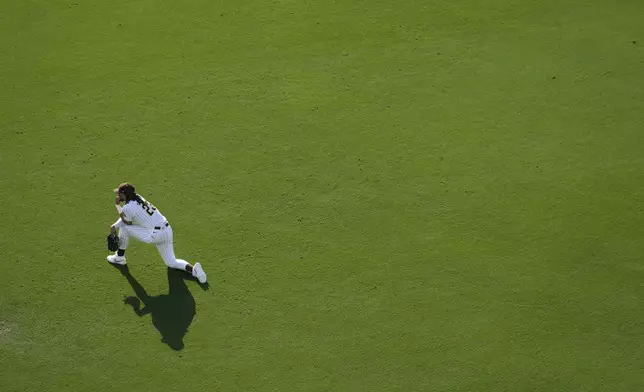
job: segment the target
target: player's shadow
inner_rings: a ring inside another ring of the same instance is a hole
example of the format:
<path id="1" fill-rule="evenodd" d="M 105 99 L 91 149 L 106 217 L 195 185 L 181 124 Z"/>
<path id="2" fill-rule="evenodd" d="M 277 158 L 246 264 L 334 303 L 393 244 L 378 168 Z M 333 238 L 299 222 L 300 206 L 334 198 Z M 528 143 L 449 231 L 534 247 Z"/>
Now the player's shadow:
<path id="1" fill-rule="evenodd" d="M 150 314 L 154 325 L 161 335 L 161 341 L 174 350 L 181 350 L 185 347 L 183 340 L 196 313 L 196 307 L 194 298 L 184 280 L 196 280 L 184 271 L 168 268 L 167 273 L 169 289 L 168 294 L 150 296 L 139 282 L 132 275 L 126 265 L 117 267 L 126 278 L 136 295 L 124 298 L 124 302 L 132 307 L 136 314 L 141 317 Z M 207 289 L 207 285 L 202 285 L 202 288 Z"/>

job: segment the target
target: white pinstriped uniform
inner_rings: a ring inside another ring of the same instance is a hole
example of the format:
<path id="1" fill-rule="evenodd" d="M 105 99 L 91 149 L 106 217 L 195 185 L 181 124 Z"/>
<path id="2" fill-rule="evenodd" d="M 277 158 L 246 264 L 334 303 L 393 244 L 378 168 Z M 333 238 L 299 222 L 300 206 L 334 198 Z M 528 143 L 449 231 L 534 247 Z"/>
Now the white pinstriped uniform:
<path id="1" fill-rule="evenodd" d="M 126 220 L 133 223 L 127 226 L 120 217 L 115 225 L 119 230 L 119 248 L 124 250 L 128 247 L 129 237 L 133 237 L 142 242 L 155 244 L 163 260 L 168 267 L 184 270 L 188 263 L 184 260 L 175 258 L 173 246 L 173 232 L 165 217 L 161 214 L 159 210 L 139 195 L 144 204 L 139 204 L 136 200 L 132 200 L 125 204 L 122 209 Z"/>

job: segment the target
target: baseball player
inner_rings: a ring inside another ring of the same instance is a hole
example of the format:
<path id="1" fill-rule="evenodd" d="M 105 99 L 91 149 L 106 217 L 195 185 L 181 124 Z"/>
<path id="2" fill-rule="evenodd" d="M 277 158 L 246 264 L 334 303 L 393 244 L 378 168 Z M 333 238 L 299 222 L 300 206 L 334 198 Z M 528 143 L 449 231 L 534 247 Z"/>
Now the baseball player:
<path id="1" fill-rule="evenodd" d="M 115 254 L 107 256 L 107 261 L 114 264 L 126 265 L 125 253 L 131 236 L 142 242 L 155 244 L 165 264 L 169 267 L 189 272 L 202 283 L 207 282 L 207 276 L 199 262 L 193 266 L 184 260 L 176 258 L 173 249 L 173 233 L 172 228 L 160 211 L 141 196 L 135 192 L 134 186 L 128 183 L 122 183 L 114 191 L 116 195 L 116 209 L 120 217 L 111 227 L 111 233 L 116 236 L 118 228 L 118 249 Z"/>

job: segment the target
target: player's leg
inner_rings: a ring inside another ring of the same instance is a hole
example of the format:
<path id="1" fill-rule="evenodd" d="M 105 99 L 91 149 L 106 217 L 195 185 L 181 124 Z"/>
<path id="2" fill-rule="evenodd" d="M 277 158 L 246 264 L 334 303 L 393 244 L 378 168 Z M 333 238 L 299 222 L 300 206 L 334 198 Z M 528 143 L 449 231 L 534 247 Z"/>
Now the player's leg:
<path id="1" fill-rule="evenodd" d="M 155 230 L 135 225 L 127 225 L 119 228 L 119 248 L 126 249 L 129 242 L 129 238 L 132 237 L 142 242 L 147 243 L 153 243 L 154 239 L 153 235 Z M 122 243 L 125 246 L 121 246 Z"/>
<path id="2" fill-rule="evenodd" d="M 155 238 L 155 243 L 160 255 L 165 263 L 168 267 L 183 270 L 191 272 L 193 267 L 184 260 L 177 260 L 173 248 L 173 235 L 171 227 L 168 227 L 156 233 Z"/>
<path id="3" fill-rule="evenodd" d="M 196 263 L 194 267 L 183 259 L 177 259 L 174 253 L 173 242 L 173 235 L 172 228 L 168 227 L 160 232 L 158 232 L 159 236 L 155 242 L 158 250 L 165 263 L 168 267 L 186 271 L 198 278 L 201 283 L 206 283 L 207 278 L 205 273 L 201 267 L 200 263 Z"/>
<path id="4" fill-rule="evenodd" d="M 164 262 L 168 267 L 191 272 L 193 267 L 184 260 L 178 259 L 174 256 L 173 245 L 170 241 L 156 244 L 158 250 Z"/>
<path id="5" fill-rule="evenodd" d="M 127 248 L 129 241 L 129 232 L 123 227 L 119 228 L 119 238 L 118 249 L 115 254 L 109 255 L 107 257 L 107 261 L 113 264 L 126 265 L 125 251 Z"/>
<path id="6" fill-rule="evenodd" d="M 151 243 L 153 240 L 152 235 L 153 231 L 150 229 L 134 225 L 124 225 L 119 228 L 119 248 L 116 253 L 116 254 L 108 256 L 107 259 L 110 263 L 125 265 L 126 264 L 125 251 L 129 243 L 130 236 L 144 243 Z"/>

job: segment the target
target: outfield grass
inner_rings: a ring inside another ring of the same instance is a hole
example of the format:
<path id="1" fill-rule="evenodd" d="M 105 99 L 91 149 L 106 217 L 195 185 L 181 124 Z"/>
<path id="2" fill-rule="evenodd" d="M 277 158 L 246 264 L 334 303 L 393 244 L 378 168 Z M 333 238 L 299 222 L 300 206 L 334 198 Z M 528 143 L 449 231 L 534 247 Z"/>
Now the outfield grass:
<path id="1" fill-rule="evenodd" d="M 0 192 L 4 219 L 0 245 L 3 256 L 0 291 L 0 391 L 644 391 L 644 247 L 642 243 L 644 166 L 644 3 L 638 0 L 452 1 L 260 1 L 3 1 L 0 16 Z M 174 228 L 177 256 L 202 263 L 210 277 L 210 290 L 178 277 L 182 294 L 168 297 L 168 274 L 154 247 L 135 244 L 128 252 L 130 281 L 105 261 L 104 238 L 115 218 L 111 188 L 127 179 L 165 214 Z M 159 300 L 161 316 L 137 316 L 122 298 L 134 295 L 137 284 Z M 179 351 L 161 342 L 160 331 L 185 321 L 190 326 Z"/>

